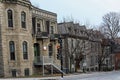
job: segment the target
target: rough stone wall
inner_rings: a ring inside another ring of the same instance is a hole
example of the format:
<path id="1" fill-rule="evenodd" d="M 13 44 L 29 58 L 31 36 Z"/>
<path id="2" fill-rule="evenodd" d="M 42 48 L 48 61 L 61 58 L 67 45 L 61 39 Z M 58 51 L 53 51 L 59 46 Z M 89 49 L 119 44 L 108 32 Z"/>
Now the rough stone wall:
<path id="1" fill-rule="evenodd" d="M 3 63 L 3 59 L 2 46 L 2 36 L 1 38 L 2 34 L 1 32 L 2 26 L 2 22 L 3 16 L 2 11 L 3 11 L 2 7 L 3 9 L 3 4 L 0 3 L 0 77 L 4 76 L 4 70 Z"/>
<path id="2" fill-rule="evenodd" d="M 15 4 L 4 4 L 3 11 L 4 9 L 3 13 L 4 19 L 1 20 L 3 20 L 2 31 L 1 30 L 2 34 L 2 45 L 4 65 L 4 76 L 6 77 L 10 77 L 12 76 L 11 71 L 12 69 L 16 69 L 17 71 L 17 76 L 24 76 L 24 70 L 25 68 L 29 68 L 30 72 L 30 75 L 32 75 L 33 59 L 33 47 L 30 46 L 33 46 L 31 32 L 32 25 L 31 22 L 32 24 L 31 18 L 32 20 L 31 16 L 32 16 L 29 8 L 27 7 Z M 9 41 L 14 41 L 15 45 L 15 55 L 16 59 L 15 61 L 11 61 L 10 59 L 9 46 Z M 12 9 L 13 11 L 13 28 L 9 28 L 8 26 L 7 19 L 7 11 L 8 9 Z M 24 60 L 23 58 L 23 54 L 22 45 L 23 41 L 26 41 L 28 46 L 28 60 Z M 23 29 L 21 26 L 21 13 L 23 10 L 26 14 L 26 29 Z"/>
<path id="3" fill-rule="evenodd" d="M 50 38 L 42 40 L 36 40 L 36 37 L 32 37 L 32 9 L 30 7 L 31 5 L 29 6 L 25 4 L 22 4 L 23 2 L 23 0 L 22 1 L 22 3 L 17 4 L 7 3 L 0 3 L 0 15 L 2 22 L 0 34 L 0 66 L 0 73 L 1 74 L 5 77 L 11 77 L 12 75 L 12 69 L 16 69 L 17 73 L 17 76 L 24 76 L 24 69 L 29 68 L 30 72 L 30 76 L 31 75 L 36 71 L 34 71 L 35 67 L 33 66 L 34 58 L 34 48 L 33 44 L 38 42 L 40 45 L 40 49 L 42 57 L 43 56 L 48 56 L 48 46 L 51 42 L 53 44 L 54 52 L 53 56 L 55 60 L 59 62 L 56 58 L 57 58 L 56 52 L 57 53 L 56 47 L 57 43 L 57 40 L 50 42 Z M 15 60 L 10 60 L 10 54 L 9 45 L 9 41 L 14 41 L 15 45 Z M 7 10 L 9 9 L 11 9 L 13 12 L 13 28 L 9 27 L 8 26 Z M 29 44 L 27 44 L 28 48 L 28 60 L 24 60 L 23 57 L 23 50 L 22 45 L 23 41 L 25 41 Z M 23 10 L 26 14 L 26 29 L 22 28 L 21 25 L 21 13 Z M 57 22 L 52 21 L 50 25 L 51 26 L 55 26 L 54 30 L 56 34 L 57 32 Z M 45 50 L 44 52 L 43 48 L 45 45 L 47 48 L 46 52 Z M 44 19 L 44 23 L 42 27 L 45 26 L 45 21 Z M 57 20 L 56 16 L 55 17 Z M 39 69 L 38 67 L 37 69 Z"/>

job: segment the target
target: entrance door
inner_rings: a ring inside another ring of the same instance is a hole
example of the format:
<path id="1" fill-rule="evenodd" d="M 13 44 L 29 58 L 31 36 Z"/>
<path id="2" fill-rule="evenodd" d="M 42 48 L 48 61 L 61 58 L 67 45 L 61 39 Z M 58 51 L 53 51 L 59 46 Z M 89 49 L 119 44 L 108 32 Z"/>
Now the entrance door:
<path id="1" fill-rule="evenodd" d="M 35 43 L 34 46 L 34 53 L 35 61 L 40 62 L 40 47 L 38 43 Z"/>

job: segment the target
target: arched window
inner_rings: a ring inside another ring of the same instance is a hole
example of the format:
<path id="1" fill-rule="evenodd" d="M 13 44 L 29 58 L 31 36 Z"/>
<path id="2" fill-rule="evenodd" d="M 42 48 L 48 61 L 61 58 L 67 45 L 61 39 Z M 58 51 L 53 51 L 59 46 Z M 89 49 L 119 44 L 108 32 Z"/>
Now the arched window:
<path id="1" fill-rule="evenodd" d="M 9 43 L 10 55 L 10 60 L 15 60 L 15 46 L 13 41 L 10 41 Z"/>
<path id="2" fill-rule="evenodd" d="M 25 40 L 23 43 L 23 59 L 28 59 L 28 55 L 27 46 L 27 42 Z"/>
<path id="3" fill-rule="evenodd" d="M 11 9 L 10 8 L 7 12 L 8 18 L 8 27 L 13 27 L 13 14 Z"/>
<path id="4" fill-rule="evenodd" d="M 22 28 L 26 28 L 26 14 L 23 10 L 21 13 L 21 24 Z"/>

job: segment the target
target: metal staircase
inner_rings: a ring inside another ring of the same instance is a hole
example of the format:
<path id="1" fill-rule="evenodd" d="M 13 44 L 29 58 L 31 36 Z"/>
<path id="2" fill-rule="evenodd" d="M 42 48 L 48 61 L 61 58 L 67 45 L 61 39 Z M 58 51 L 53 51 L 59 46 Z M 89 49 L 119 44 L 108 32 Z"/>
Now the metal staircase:
<path id="1" fill-rule="evenodd" d="M 52 57 L 48 56 L 44 56 L 40 57 L 38 58 L 38 57 L 35 59 L 40 59 L 41 60 L 36 60 L 34 64 L 37 65 L 42 65 L 43 67 L 43 77 L 45 74 L 45 69 L 51 73 L 52 74 L 57 73 L 61 73 L 65 74 L 61 69 L 61 65 L 57 64 L 53 57 L 51 56 Z"/>

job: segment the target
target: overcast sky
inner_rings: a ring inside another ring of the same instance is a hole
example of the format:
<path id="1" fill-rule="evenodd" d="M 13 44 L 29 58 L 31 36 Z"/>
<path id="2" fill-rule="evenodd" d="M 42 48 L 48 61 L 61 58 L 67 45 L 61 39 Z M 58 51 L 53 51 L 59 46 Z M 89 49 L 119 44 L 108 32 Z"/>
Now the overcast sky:
<path id="1" fill-rule="evenodd" d="M 87 22 L 88 23 L 92 25 L 98 25 L 100 24 L 102 20 L 102 16 L 109 12 L 120 12 L 120 0 L 29 0 L 33 3 L 32 4 L 42 9 L 47 10 L 52 12 L 57 13 L 58 18 L 58 22 L 62 21 L 63 18 L 70 17 L 72 16 L 76 21 L 80 21 L 83 24 Z"/>

